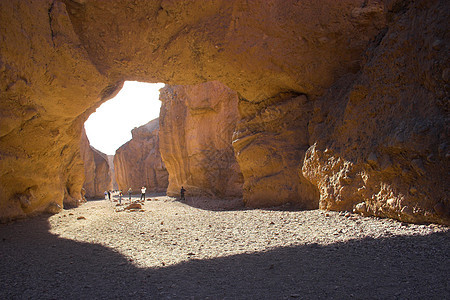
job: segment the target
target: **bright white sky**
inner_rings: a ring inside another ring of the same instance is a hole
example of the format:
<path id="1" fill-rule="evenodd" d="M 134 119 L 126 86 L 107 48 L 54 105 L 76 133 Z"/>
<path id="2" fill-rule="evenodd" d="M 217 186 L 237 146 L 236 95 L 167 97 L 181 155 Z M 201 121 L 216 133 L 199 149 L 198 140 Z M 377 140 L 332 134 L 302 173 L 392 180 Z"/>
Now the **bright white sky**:
<path id="1" fill-rule="evenodd" d="M 159 117 L 161 103 L 159 100 L 159 89 L 163 87 L 163 83 L 152 84 L 133 81 L 126 81 L 120 92 L 113 98 L 102 104 L 88 119 L 85 123 L 86 133 L 91 145 L 102 152 L 108 154 L 115 154 L 116 149 L 131 139 L 131 130 L 136 127 L 143 125 L 154 119 Z"/>

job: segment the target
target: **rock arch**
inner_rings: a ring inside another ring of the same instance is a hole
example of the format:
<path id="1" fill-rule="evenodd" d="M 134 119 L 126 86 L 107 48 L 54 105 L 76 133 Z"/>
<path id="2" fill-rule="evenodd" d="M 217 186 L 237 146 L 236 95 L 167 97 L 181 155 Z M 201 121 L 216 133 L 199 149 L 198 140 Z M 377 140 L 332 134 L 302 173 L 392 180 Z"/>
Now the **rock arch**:
<path id="1" fill-rule="evenodd" d="M 306 138 L 310 147 L 306 152 L 305 165 L 293 166 L 320 190 L 321 207 L 331 209 L 351 209 L 358 204 L 366 207 L 363 213 L 392 217 L 412 221 L 431 221 L 449 223 L 449 209 L 446 183 L 448 178 L 447 131 L 437 126 L 445 124 L 445 84 L 448 80 L 447 39 L 448 4 L 443 1 L 368 1 L 364 0 L 328 1 L 172 1 L 166 0 L 150 2 L 126 0 L 114 1 L 72 0 L 35 1 L 2 1 L 0 23 L 2 42 L 0 48 L 1 95 L 0 148 L 0 219 L 6 220 L 62 206 L 63 199 L 77 199 L 82 185 L 82 166 L 78 146 L 83 122 L 96 107 L 116 93 L 124 80 L 189 84 L 215 80 L 220 81 L 239 93 L 243 130 L 253 130 L 250 120 L 270 107 L 279 112 L 277 105 L 296 98 L 311 105 L 311 109 L 299 113 L 299 118 L 306 118 Z M 387 116 L 395 116 L 404 121 L 386 124 Z M 401 104 L 413 96 L 412 107 L 405 109 Z M 420 103 L 431 98 L 431 103 L 425 109 Z M 419 79 L 410 75 L 410 71 L 422 74 Z M 425 16 L 432 12 L 436 17 L 431 21 Z M 425 26 L 411 26 L 416 21 Z M 383 138 L 373 138 L 379 133 L 383 134 Z M 421 107 L 417 114 L 413 107 Z"/>

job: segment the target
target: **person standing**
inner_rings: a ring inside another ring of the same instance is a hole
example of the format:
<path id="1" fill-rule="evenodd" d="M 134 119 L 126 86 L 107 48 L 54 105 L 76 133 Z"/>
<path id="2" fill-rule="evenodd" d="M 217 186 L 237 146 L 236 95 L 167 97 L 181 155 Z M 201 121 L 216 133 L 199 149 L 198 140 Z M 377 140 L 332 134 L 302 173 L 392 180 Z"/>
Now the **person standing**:
<path id="1" fill-rule="evenodd" d="M 141 195 L 140 200 L 142 200 L 142 198 L 145 202 L 145 198 L 146 188 L 144 185 L 141 189 Z"/>
<path id="2" fill-rule="evenodd" d="M 121 190 L 119 192 L 119 204 L 121 204 L 123 194 Z"/>
<path id="3" fill-rule="evenodd" d="M 131 186 L 128 190 L 129 201 L 131 202 L 131 198 L 132 192 Z"/>
<path id="4" fill-rule="evenodd" d="M 186 200 L 185 199 L 185 191 L 186 191 L 182 185 L 180 192 L 180 201 Z"/>
<path id="5" fill-rule="evenodd" d="M 111 201 L 111 192 L 109 189 L 107 192 L 109 201 Z"/>
<path id="6" fill-rule="evenodd" d="M 106 190 L 104 193 L 105 200 L 108 200 L 108 194 Z"/>

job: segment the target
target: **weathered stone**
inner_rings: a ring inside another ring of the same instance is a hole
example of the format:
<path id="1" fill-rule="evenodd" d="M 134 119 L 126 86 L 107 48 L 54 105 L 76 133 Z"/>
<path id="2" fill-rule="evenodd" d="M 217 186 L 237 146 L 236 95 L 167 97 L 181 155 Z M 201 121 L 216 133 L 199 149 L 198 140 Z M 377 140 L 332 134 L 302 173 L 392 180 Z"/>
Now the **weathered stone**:
<path id="1" fill-rule="evenodd" d="M 282 94 L 276 99 L 271 99 L 273 103 L 261 103 L 255 104 L 245 101 L 240 102 L 239 108 L 242 118 L 237 125 L 236 131 L 233 136 L 233 145 L 237 160 L 244 177 L 244 201 L 247 206 L 256 207 L 281 205 L 286 203 L 290 203 L 305 209 L 313 209 L 318 207 L 319 194 L 317 188 L 304 178 L 297 168 L 302 163 L 305 151 L 309 148 L 308 122 L 312 113 L 312 104 L 305 95 Z"/>
<path id="2" fill-rule="evenodd" d="M 433 40 L 444 40 L 445 32 L 448 28 L 448 4 L 438 1 L 422 6 L 425 2 L 399 1 L 407 4 L 389 17 L 391 21 L 368 48 L 367 56 L 358 74 L 343 76 L 321 97 L 314 102 L 315 114 L 309 125 L 311 148 L 307 151 L 302 169 L 304 176 L 320 189 L 320 208 L 335 210 L 350 209 L 362 199 L 368 206 L 372 215 L 394 218 L 410 222 L 436 222 L 450 224 L 450 214 L 437 215 L 432 207 L 441 202 L 444 208 L 449 207 L 448 199 L 449 161 L 437 155 L 444 152 L 445 146 L 441 146 L 448 138 L 446 108 L 441 95 L 445 95 L 445 85 L 441 75 L 448 66 L 448 56 L 432 48 Z M 401 206 L 382 206 L 389 199 L 395 199 Z M 338 180 L 345 172 L 350 180 L 343 182 Z M 380 161 L 376 167 L 374 156 L 370 153 L 376 153 Z M 389 157 L 390 164 L 384 165 L 383 157 Z M 437 159 L 424 161 L 431 153 Z M 431 13 L 434 17 L 432 22 L 428 17 Z M 422 76 L 415 76 L 420 69 Z M 369 165 L 363 160 L 368 157 Z M 362 86 L 366 87 L 361 93 Z M 410 191 L 412 184 L 415 188 Z"/>
<path id="3" fill-rule="evenodd" d="M 411 161 L 411 165 L 413 168 L 417 173 L 418 174 L 422 176 L 426 173 L 426 171 L 424 167 L 423 163 L 421 159 L 414 159 Z"/>
<path id="4" fill-rule="evenodd" d="M 110 167 L 110 173 L 112 184 L 112 189 L 114 190 L 118 190 L 119 188 L 116 179 L 114 163 L 114 155 L 107 155 L 109 167 Z"/>
<path id="5" fill-rule="evenodd" d="M 90 146 L 89 141 L 83 129 L 80 145 L 81 157 L 84 163 L 84 170 L 85 180 L 83 185 L 84 191 L 84 197 L 89 198 L 104 198 L 104 192 L 112 189 L 112 182 L 107 155 Z"/>
<path id="6" fill-rule="evenodd" d="M 61 211 L 62 209 L 62 207 L 57 203 L 52 202 L 51 204 L 50 202 L 46 210 L 47 213 L 55 214 Z"/>
<path id="7" fill-rule="evenodd" d="M 401 213 L 409 217 L 413 217 L 413 209 L 411 207 L 407 206 L 406 206 L 401 209 Z"/>
<path id="8" fill-rule="evenodd" d="M 356 204 L 354 210 L 354 212 L 357 212 L 362 214 L 366 214 L 367 212 L 367 206 L 365 202 L 361 202 L 361 203 Z"/>
<path id="9" fill-rule="evenodd" d="M 191 86 L 167 86 L 161 90 L 160 98 L 162 102 L 160 121 L 160 147 L 161 155 L 169 173 L 169 185 L 166 193 L 171 196 L 180 196 L 181 185 L 187 190 L 186 195 L 192 195 L 213 197 L 242 197 L 242 176 L 232 148 L 232 137 L 238 118 L 238 94 L 219 82 L 209 82 Z"/>
<path id="10" fill-rule="evenodd" d="M 129 205 L 125 207 L 125 210 L 138 209 L 142 209 L 142 205 L 139 203 L 133 203 L 129 204 Z"/>
<path id="11" fill-rule="evenodd" d="M 168 173 L 162 160 L 159 147 L 159 119 L 155 119 L 144 125 L 132 130 L 132 139 L 117 149 L 114 158 L 114 165 L 118 187 L 126 194 L 130 187 L 134 193 L 140 193 L 141 186 L 146 186 L 148 192 L 153 191 L 166 191 L 168 184 Z"/>

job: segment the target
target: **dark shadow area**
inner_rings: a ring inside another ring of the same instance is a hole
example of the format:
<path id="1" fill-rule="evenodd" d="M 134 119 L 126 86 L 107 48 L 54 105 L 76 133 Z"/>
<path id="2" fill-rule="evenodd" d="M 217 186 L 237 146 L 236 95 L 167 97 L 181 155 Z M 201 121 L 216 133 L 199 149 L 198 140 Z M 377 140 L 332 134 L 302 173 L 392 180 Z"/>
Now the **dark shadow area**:
<path id="1" fill-rule="evenodd" d="M 218 198 L 198 196 L 186 196 L 185 200 L 180 200 L 180 197 L 176 197 L 175 200 L 195 208 L 204 210 L 217 211 L 228 211 L 245 210 L 249 210 L 244 205 L 242 198 Z"/>
<path id="2" fill-rule="evenodd" d="M 175 200 L 190 206 L 196 208 L 204 210 L 221 211 L 253 210 L 256 209 L 270 211 L 289 211 L 289 212 L 310 210 L 311 209 L 306 209 L 299 205 L 294 203 L 288 203 L 277 206 L 263 207 L 246 207 L 242 198 L 232 198 L 228 199 L 220 198 L 212 198 L 197 196 L 186 196 L 186 200 L 180 201 L 178 196 Z"/>
<path id="3" fill-rule="evenodd" d="M 298 297 L 304 299 L 446 299 L 450 294 L 449 281 L 450 259 L 450 232 L 440 233 L 427 236 L 404 236 L 380 239 L 367 239 L 323 246 L 315 244 L 274 249 L 264 252 L 201 260 L 192 260 L 178 265 L 156 269 L 139 269 L 120 254 L 106 247 L 59 238 L 49 233 L 49 223 L 44 217 L 24 221 L 0 226 L 0 299 L 110 299 L 119 298 L 148 299 L 185 298 L 206 299 L 278 299 Z"/>

